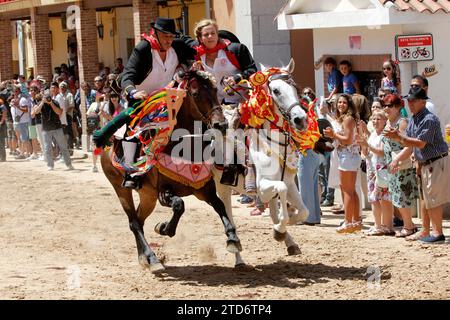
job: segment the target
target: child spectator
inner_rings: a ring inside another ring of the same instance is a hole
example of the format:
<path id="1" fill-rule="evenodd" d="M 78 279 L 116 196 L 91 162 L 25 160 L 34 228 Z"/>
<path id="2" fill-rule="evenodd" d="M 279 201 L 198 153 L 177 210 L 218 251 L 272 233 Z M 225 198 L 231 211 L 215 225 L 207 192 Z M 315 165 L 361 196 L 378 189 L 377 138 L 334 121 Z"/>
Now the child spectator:
<path id="1" fill-rule="evenodd" d="M 342 82 L 343 80 L 343 92 L 351 95 L 356 93 L 361 94 L 360 89 L 359 82 L 355 74 L 350 71 L 352 71 L 352 67 L 351 63 L 347 60 L 344 60 L 340 62 L 340 72 L 342 73 L 343 77 Z"/>
<path id="2" fill-rule="evenodd" d="M 329 57 L 325 59 L 324 64 L 325 71 L 329 73 L 327 82 L 327 86 L 329 94 L 329 95 L 326 99 L 326 100 L 330 100 L 335 94 L 342 93 L 342 76 L 341 72 L 337 69 L 337 65 L 336 60 L 331 57 Z"/>
<path id="3" fill-rule="evenodd" d="M 381 88 L 383 88 L 390 89 L 391 93 L 396 94 L 401 94 L 401 87 L 397 69 L 397 65 L 391 60 L 386 60 L 383 64 L 383 74 L 384 76 L 381 81 Z"/>
<path id="4" fill-rule="evenodd" d="M 383 100 L 377 97 L 373 100 L 371 107 L 371 114 L 373 115 L 375 111 L 383 111 Z M 372 121 L 370 121 L 367 125 L 368 134 L 370 135 L 375 129 L 374 129 Z"/>

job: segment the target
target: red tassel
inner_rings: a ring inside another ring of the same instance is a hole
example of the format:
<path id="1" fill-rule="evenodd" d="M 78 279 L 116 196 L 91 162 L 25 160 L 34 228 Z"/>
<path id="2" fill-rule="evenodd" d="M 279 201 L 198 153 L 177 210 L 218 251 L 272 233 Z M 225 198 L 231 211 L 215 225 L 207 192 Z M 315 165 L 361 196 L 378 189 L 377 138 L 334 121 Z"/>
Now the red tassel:
<path id="1" fill-rule="evenodd" d="M 102 151 L 104 150 L 101 148 L 96 147 L 93 151 L 93 154 L 97 156 L 101 155 Z"/>

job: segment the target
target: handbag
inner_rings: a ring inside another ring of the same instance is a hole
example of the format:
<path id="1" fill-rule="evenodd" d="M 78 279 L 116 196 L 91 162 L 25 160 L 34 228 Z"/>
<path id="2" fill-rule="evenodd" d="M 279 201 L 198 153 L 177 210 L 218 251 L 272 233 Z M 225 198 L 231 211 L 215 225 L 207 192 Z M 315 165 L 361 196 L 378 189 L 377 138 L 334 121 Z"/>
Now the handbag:
<path id="1" fill-rule="evenodd" d="M 404 170 L 410 169 L 413 168 L 413 164 L 411 159 L 409 156 L 408 159 L 404 160 L 399 163 L 398 169 L 399 171 Z M 398 151 L 391 151 L 392 157 L 393 160 L 402 150 Z"/>
<path id="2" fill-rule="evenodd" d="M 100 120 L 100 116 L 96 114 L 94 115 L 95 114 L 87 116 L 87 132 L 88 134 L 92 134 L 93 132 L 99 128 Z"/>
<path id="3" fill-rule="evenodd" d="M 387 169 L 379 169 L 381 170 L 376 170 L 375 175 L 376 173 L 376 179 L 375 184 L 377 187 L 378 188 L 387 188 L 389 184 L 389 177 Z"/>
<path id="4" fill-rule="evenodd" d="M 24 113 L 22 112 L 23 113 L 19 116 L 20 115 L 15 115 L 14 122 L 16 123 L 20 123 L 20 121 Z"/>

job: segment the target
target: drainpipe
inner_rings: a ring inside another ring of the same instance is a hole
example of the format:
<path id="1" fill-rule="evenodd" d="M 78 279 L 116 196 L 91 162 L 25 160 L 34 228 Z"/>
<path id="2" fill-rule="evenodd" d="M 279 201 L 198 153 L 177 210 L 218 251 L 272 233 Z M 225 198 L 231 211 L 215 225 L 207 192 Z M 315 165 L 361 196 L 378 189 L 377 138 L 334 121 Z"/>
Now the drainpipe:
<path id="1" fill-rule="evenodd" d="M 181 7 L 182 12 L 183 24 L 183 30 L 184 34 L 189 34 L 189 20 L 188 16 L 189 10 L 184 0 L 179 0 L 181 4 L 182 8 Z"/>
<path id="2" fill-rule="evenodd" d="M 25 71 L 26 65 L 26 57 L 24 41 L 25 41 L 24 36 L 24 31 L 22 23 L 22 20 L 16 21 L 16 22 L 18 34 L 18 46 L 19 66 L 19 73 L 25 76 L 26 78 L 26 69 Z"/>
<path id="3" fill-rule="evenodd" d="M 206 19 L 211 19 L 211 0 L 205 0 L 205 15 Z"/>

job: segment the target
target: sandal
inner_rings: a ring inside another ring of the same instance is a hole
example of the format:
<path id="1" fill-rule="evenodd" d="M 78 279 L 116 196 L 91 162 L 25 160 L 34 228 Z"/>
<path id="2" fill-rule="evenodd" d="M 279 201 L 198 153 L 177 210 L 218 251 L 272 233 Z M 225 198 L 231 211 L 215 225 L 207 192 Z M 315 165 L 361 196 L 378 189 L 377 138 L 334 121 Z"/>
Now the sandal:
<path id="1" fill-rule="evenodd" d="M 395 237 L 400 238 L 405 238 L 405 237 L 413 235 L 413 234 L 418 232 L 418 229 L 414 227 L 415 228 L 411 229 L 403 228 L 401 231 L 397 231 L 395 235 Z"/>
<path id="2" fill-rule="evenodd" d="M 417 241 L 421 239 L 430 235 L 430 233 L 428 232 L 424 232 L 422 229 L 420 232 L 416 232 L 415 234 L 405 237 L 405 240 L 408 241 Z"/>
<path id="3" fill-rule="evenodd" d="M 389 228 L 385 226 L 381 226 L 381 230 L 382 229 L 385 236 L 395 236 L 396 234 L 395 230 L 393 229 L 389 229 Z"/>
<path id="4" fill-rule="evenodd" d="M 336 232 L 339 233 L 352 233 L 356 231 L 355 225 L 352 223 L 350 223 L 344 222 L 342 225 L 336 228 Z"/>
<path id="5" fill-rule="evenodd" d="M 368 236 L 380 236 L 385 235 L 385 233 L 383 229 L 372 226 L 365 234 Z"/>

